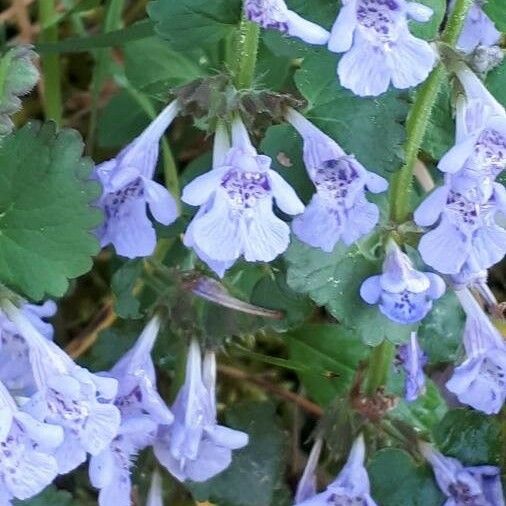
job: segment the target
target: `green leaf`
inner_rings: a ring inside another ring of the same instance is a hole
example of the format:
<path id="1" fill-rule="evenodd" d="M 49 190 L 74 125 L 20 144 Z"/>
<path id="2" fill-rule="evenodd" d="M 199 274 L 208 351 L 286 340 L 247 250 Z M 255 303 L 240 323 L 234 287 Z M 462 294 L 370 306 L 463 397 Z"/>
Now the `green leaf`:
<path id="1" fill-rule="evenodd" d="M 129 319 L 135 319 L 142 318 L 142 314 L 139 310 L 141 305 L 139 300 L 133 295 L 133 290 L 139 279 L 143 270 L 143 264 L 142 260 L 134 260 L 124 263 L 114 274 L 111 283 L 111 288 L 116 298 L 115 303 L 115 311 L 120 318 Z"/>
<path id="2" fill-rule="evenodd" d="M 203 47 L 214 44 L 231 34 L 240 21 L 241 13 L 241 0 L 222 0 L 218 1 L 198 0 L 153 0 L 148 5 L 148 14 L 155 23 L 155 29 L 158 34 L 169 41 L 174 49 L 187 50 L 190 46 Z"/>
<path id="3" fill-rule="evenodd" d="M 86 52 L 100 48 L 105 48 L 123 45 L 130 41 L 146 38 L 154 35 L 154 24 L 149 20 L 144 20 L 125 28 L 89 37 L 81 37 L 71 38 L 55 43 L 40 43 L 35 46 L 36 53 L 45 54 Z"/>
<path id="4" fill-rule="evenodd" d="M 285 441 L 283 430 L 279 427 L 274 407 L 271 403 L 253 402 L 237 404 L 226 412 L 226 425 L 235 429 L 246 432 L 249 436 L 249 444 L 243 449 L 234 451 L 232 465 L 225 471 L 216 477 L 204 483 L 190 483 L 190 488 L 197 501 L 208 501 L 224 506 L 277 506 L 273 500 L 278 491 L 279 482 L 283 472 L 284 463 Z"/>
<path id="5" fill-rule="evenodd" d="M 0 58 L 0 135 L 6 135 L 12 131 L 13 125 L 10 115 L 17 111 L 21 106 L 21 102 L 20 97 L 29 93 L 38 81 L 39 77 L 39 73 L 34 63 L 38 56 L 28 47 L 22 46 L 18 46 L 11 49 L 4 55 Z"/>
<path id="6" fill-rule="evenodd" d="M 304 245 L 300 241 L 294 240 L 285 255 L 288 263 L 287 279 L 288 283 L 293 289 L 302 293 L 306 293 L 320 306 L 325 306 L 335 318 L 356 332 L 358 336 L 364 343 L 374 346 L 387 339 L 394 343 L 400 343 L 407 340 L 413 327 L 408 325 L 402 325 L 396 324 L 383 316 L 376 306 L 367 305 L 359 296 L 360 285 L 368 277 L 374 275 L 382 270 L 379 262 L 365 258 L 355 246 L 347 248 L 339 243 L 332 253 L 326 253 L 319 249 Z"/>
<path id="7" fill-rule="evenodd" d="M 483 9 L 494 22 L 498 30 L 505 32 L 506 30 L 506 5 L 503 0 L 489 0 L 484 4 Z"/>
<path id="8" fill-rule="evenodd" d="M 487 76 L 486 81 L 486 85 L 488 89 L 501 104 L 506 108 L 506 87 L 504 84 L 506 81 L 506 59 L 501 64 L 490 72 Z"/>
<path id="9" fill-rule="evenodd" d="M 455 139 L 455 124 L 451 102 L 451 85 L 445 81 L 437 97 L 436 103 L 431 112 L 430 123 L 427 129 L 422 146 L 423 151 L 427 152 L 434 160 L 440 160 L 445 153 L 454 145 Z"/>
<path id="10" fill-rule="evenodd" d="M 430 432 L 431 428 L 442 419 L 447 411 L 446 403 L 435 384 L 430 379 L 426 378 L 426 392 L 413 402 L 408 402 L 401 398 L 399 403 L 394 409 L 389 412 L 391 416 L 408 424 L 413 427 L 423 431 Z M 399 391 L 400 396 L 404 395 Z M 397 375 L 403 377 L 405 375 Z"/>
<path id="11" fill-rule="evenodd" d="M 435 483 L 430 470 L 427 466 L 417 466 L 410 456 L 404 451 L 397 449 L 386 449 L 378 452 L 374 455 L 368 467 L 371 484 L 371 495 L 378 504 L 388 506 L 441 506 L 444 502 L 444 497 Z"/>
<path id="12" fill-rule="evenodd" d="M 122 91 L 111 99 L 105 107 L 101 110 L 100 117 L 98 124 L 98 139 L 100 147 L 118 147 L 126 144 L 139 135 L 142 131 L 149 123 L 149 117 L 136 100 L 127 91 Z"/>
<path id="13" fill-rule="evenodd" d="M 306 324 L 298 329 L 285 334 L 291 359 L 307 366 L 309 372 L 302 372 L 298 373 L 305 388 L 310 396 L 321 405 L 326 406 L 338 396 L 344 394 L 351 386 L 359 362 L 367 357 L 368 348 L 357 338 L 356 334 L 341 325 L 323 324 Z M 322 375 L 322 370 L 329 371 L 326 377 Z"/>
<path id="14" fill-rule="evenodd" d="M 77 506 L 77 501 L 75 501 L 70 493 L 66 491 L 56 489 L 54 486 L 49 486 L 42 492 L 36 496 L 28 500 L 22 501 L 14 500 L 14 506 Z"/>
<path id="15" fill-rule="evenodd" d="M 430 363 L 432 364 L 454 362 L 458 357 L 458 351 L 461 343 L 465 320 L 465 315 L 459 302 L 454 293 L 449 291 L 441 298 L 435 302 L 431 311 L 423 321 L 418 331 L 418 336 L 422 348 L 427 355 Z"/>
<path id="16" fill-rule="evenodd" d="M 303 144 L 301 138 L 291 126 L 285 124 L 273 126 L 268 129 L 261 143 L 261 151 L 272 158 L 272 168 L 278 172 L 294 189 L 297 193 L 299 197 L 308 202 L 314 192 L 314 186 L 307 174 L 302 157 Z"/>
<path id="17" fill-rule="evenodd" d="M 401 99 L 403 95 L 396 91 L 391 91 L 378 97 L 371 98 L 355 97 L 352 92 L 341 87 L 336 74 L 337 56 L 324 50 L 305 58 L 301 68 L 295 75 L 295 80 L 299 90 L 309 103 L 307 117 L 339 143 L 347 153 L 356 155 L 366 168 L 384 175 L 395 171 L 400 164 L 401 150 L 405 135 L 401 122 L 405 120 L 407 112 L 407 102 Z"/>
<path id="18" fill-rule="evenodd" d="M 462 408 L 449 411 L 440 423 L 433 428 L 433 435 L 438 448 L 443 454 L 457 458 L 467 465 L 497 464 L 500 458 L 503 440 L 500 422 L 497 417 L 488 416 L 473 410 Z"/>
<path id="19" fill-rule="evenodd" d="M 173 50 L 166 41 L 157 37 L 151 37 L 129 43 L 125 47 L 125 69 L 126 77 L 135 88 L 149 94 L 167 95 L 170 88 L 183 85 L 204 75 L 206 69 L 183 55 Z"/>
<path id="20" fill-rule="evenodd" d="M 428 40 L 432 40 L 437 37 L 440 25 L 443 21 L 447 8 L 447 4 L 446 0 L 420 0 L 420 3 L 429 7 L 433 10 L 433 14 L 431 18 L 428 22 L 417 22 L 413 20 L 410 21 L 410 31 L 414 36 Z"/>
<path id="21" fill-rule="evenodd" d="M 68 278 L 74 278 L 87 272 L 92 266 L 92 256 L 98 252 L 99 246 L 91 231 L 100 223 L 100 213 L 92 205 L 99 195 L 99 186 L 89 180 L 92 166 L 91 160 L 81 158 L 84 144 L 76 131 L 68 129 L 57 131 L 54 123 L 31 123 L 4 139 L 0 146 L 0 246 L 0 281 L 22 292 L 32 299 L 41 300 L 45 295 L 62 296 L 68 287 Z"/>
<path id="22" fill-rule="evenodd" d="M 272 320 L 266 319 L 266 324 L 279 332 L 282 332 L 299 325 L 309 316 L 313 309 L 310 299 L 294 291 L 288 286 L 284 275 L 278 271 L 274 276 L 264 276 L 254 287 L 250 300 L 251 303 L 264 308 L 284 311 L 285 317 L 281 320 Z"/>

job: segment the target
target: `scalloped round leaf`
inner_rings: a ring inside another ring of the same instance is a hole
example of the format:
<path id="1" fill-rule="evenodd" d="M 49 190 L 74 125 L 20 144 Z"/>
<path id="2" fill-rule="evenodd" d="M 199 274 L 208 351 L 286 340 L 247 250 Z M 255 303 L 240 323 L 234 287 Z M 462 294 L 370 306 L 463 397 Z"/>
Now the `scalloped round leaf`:
<path id="1" fill-rule="evenodd" d="M 320 50 L 304 59 L 301 69 L 296 72 L 295 81 L 299 90 L 310 104 L 306 116 L 341 145 L 348 154 L 356 154 L 358 159 L 367 169 L 386 175 L 396 170 L 401 163 L 402 147 L 405 137 L 404 129 L 401 124 L 406 118 L 408 107 L 407 100 L 402 99 L 407 95 L 393 90 L 378 97 L 370 98 L 357 97 L 350 91 L 340 86 L 336 72 L 338 57 L 324 50 Z"/>
<path id="2" fill-rule="evenodd" d="M 91 205 L 99 197 L 99 185 L 89 179 L 93 161 L 82 157 L 83 143 L 79 133 L 70 129 L 58 130 L 53 122 L 43 124 L 33 122 L 5 138 L 0 145 L 0 281 L 32 299 L 41 300 L 45 295 L 62 296 L 68 287 L 68 280 L 86 273 L 92 267 L 92 258 L 99 250 L 99 244 L 91 231 L 100 224 L 101 213 Z"/>
<path id="3" fill-rule="evenodd" d="M 467 465 L 482 465 L 486 464 L 495 465 L 499 463 L 501 456 L 501 450 L 504 438 L 500 420 L 496 417 L 492 417 L 467 408 L 458 408 L 448 412 L 438 425 L 433 427 L 434 440 L 441 452 L 448 456 L 455 457 Z"/>
<path id="4" fill-rule="evenodd" d="M 318 305 L 323 306 L 340 322 L 356 332 L 360 339 L 368 345 L 375 346 L 387 339 L 394 343 L 406 342 L 414 326 L 397 324 L 384 317 L 376 306 L 367 305 L 360 297 L 359 292 L 361 283 L 367 278 L 381 271 L 380 263 L 364 257 L 355 246 L 348 248 L 339 243 L 331 254 L 306 245 L 294 239 L 285 256 L 288 263 L 287 282 L 291 288 L 302 293 L 307 293 Z"/>
<path id="5" fill-rule="evenodd" d="M 197 0 L 153 0 L 148 5 L 148 14 L 155 23 L 155 31 L 163 38 L 167 39 L 175 50 L 186 50 L 193 47 L 207 48 L 211 45 L 230 35 L 240 20 L 241 14 L 241 0 L 225 0 L 219 1 Z"/>
<path id="6" fill-rule="evenodd" d="M 311 398 L 323 406 L 329 405 L 338 395 L 345 394 L 352 384 L 358 364 L 367 357 L 369 348 L 362 343 L 353 332 L 341 325 L 329 324 L 306 324 L 295 330 L 287 333 L 285 337 L 287 341 L 290 358 L 307 366 L 307 371 L 297 373 Z"/>
<path id="7" fill-rule="evenodd" d="M 506 31 L 506 3 L 502 0 L 489 0 L 484 4 L 483 8 L 487 15 L 492 19 L 496 26 L 498 30 L 502 31 Z"/>
<path id="8" fill-rule="evenodd" d="M 441 506 L 444 502 L 444 497 L 438 488 L 428 466 L 417 466 L 413 460 L 405 451 L 398 449 L 385 449 L 377 452 L 370 461 L 368 468 L 371 484 L 371 495 L 378 504 L 387 506 Z"/>

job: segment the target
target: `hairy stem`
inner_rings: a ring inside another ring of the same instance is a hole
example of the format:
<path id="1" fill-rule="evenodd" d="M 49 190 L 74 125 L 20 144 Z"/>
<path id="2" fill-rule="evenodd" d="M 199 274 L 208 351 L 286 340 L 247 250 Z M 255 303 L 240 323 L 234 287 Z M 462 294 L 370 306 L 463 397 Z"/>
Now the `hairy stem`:
<path id="1" fill-rule="evenodd" d="M 47 119 L 51 119 L 60 125 L 62 117 L 61 75 L 61 70 L 59 56 L 58 54 L 49 54 L 42 57 L 41 63 L 44 80 L 43 97 L 45 115 Z M 38 5 L 39 20 L 42 27 L 40 41 L 53 43 L 58 41 L 58 25 L 54 21 L 57 17 L 55 0 L 39 0 Z"/>
<path id="2" fill-rule="evenodd" d="M 260 28 L 258 24 L 250 22 L 243 15 L 238 32 L 235 67 L 234 71 L 235 77 L 235 84 L 238 89 L 246 89 L 251 87 L 253 80 L 255 71 L 259 42 Z"/>
<path id="3" fill-rule="evenodd" d="M 434 69 L 427 80 L 422 84 L 416 94 L 415 99 L 406 123 L 405 163 L 392 179 L 390 191 L 390 198 L 391 220 L 399 224 L 406 221 L 410 214 L 410 199 L 414 169 L 421 146 L 429 123 L 432 110 L 446 73 L 443 63 L 440 62 Z M 453 47 L 457 41 L 468 11 L 472 4 L 472 0 L 456 0 L 455 5 L 441 38 L 441 42 Z"/>

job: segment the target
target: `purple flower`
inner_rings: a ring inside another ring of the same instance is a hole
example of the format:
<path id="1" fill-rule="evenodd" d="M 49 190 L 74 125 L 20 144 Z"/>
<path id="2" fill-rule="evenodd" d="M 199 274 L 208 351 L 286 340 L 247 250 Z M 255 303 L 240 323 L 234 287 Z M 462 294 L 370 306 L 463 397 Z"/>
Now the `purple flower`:
<path id="1" fill-rule="evenodd" d="M 502 34 L 497 30 L 491 19 L 485 14 L 480 5 L 480 0 L 478 0 L 470 9 L 457 43 L 457 47 L 466 53 L 471 53 L 476 47 L 481 45 L 486 46 L 492 46 L 499 43 Z"/>
<path id="2" fill-rule="evenodd" d="M 14 400 L 4 385 L 0 382 L 0 505 L 10 505 L 13 498 L 24 500 L 36 495 L 52 482 L 58 473 L 58 466 L 54 454 L 55 449 L 60 445 L 63 439 L 63 432 L 60 427 L 39 422 L 26 413 L 18 409 Z"/>
<path id="3" fill-rule="evenodd" d="M 425 317 L 432 307 L 432 301 L 442 296 L 445 290 L 445 285 L 443 281 L 438 275 L 428 272 L 422 272 L 415 270 L 408 256 L 402 252 L 395 242 L 389 241 L 387 248 L 386 256 L 383 266 L 383 274 L 367 278 L 362 284 L 360 290 L 361 297 L 369 304 L 378 304 L 381 312 L 392 321 L 403 324 L 412 324 L 419 321 Z"/>
<path id="4" fill-rule="evenodd" d="M 447 152 L 438 165 L 439 169 L 445 173 L 457 175 L 451 179 L 452 188 L 462 194 L 473 188 L 479 195 L 481 202 L 487 201 L 493 190 L 493 183 L 498 175 L 506 168 L 506 114 L 503 107 L 499 104 L 473 72 L 462 64 L 457 71 L 457 75 L 464 88 L 466 97 L 460 97 L 457 103 L 456 136 L 456 145 Z"/>
<path id="5" fill-rule="evenodd" d="M 421 349 L 418 341 L 416 332 L 412 332 L 408 343 L 401 345 L 398 350 L 398 356 L 405 373 L 405 397 L 406 401 L 410 402 L 414 401 L 425 392 L 425 377 L 423 368 L 427 361 L 427 357 Z"/>
<path id="6" fill-rule="evenodd" d="M 160 424 L 170 425 L 174 417 L 156 390 L 156 379 L 154 367 L 150 354 L 159 331 L 161 321 L 155 316 L 148 324 L 131 350 L 125 354 L 112 369 L 109 374 L 118 381 L 118 390 L 114 403 L 121 413 L 121 423 L 118 434 L 103 451 L 91 458 L 89 471 L 91 483 L 100 490 L 99 499 L 99 506 L 111 506 L 117 504 L 129 504 L 131 492 L 130 470 L 133 458 L 142 450 L 154 442 Z"/>
<path id="7" fill-rule="evenodd" d="M 421 21 L 428 21 L 432 15 L 432 9 L 418 3 L 404 0 L 343 0 L 343 4 L 332 30 L 328 46 L 331 51 L 344 54 L 339 62 L 338 73 L 341 84 L 360 96 L 376 96 L 386 91 L 391 81 L 395 88 L 404 89 L 418 84 L 426 79 L 436 61 L 435 53 L 427 42 L 415 37 L 409 32 L 408 17 Z"/>
<path id="8" fill-rule="evenodd" d="M 194 239 L 193 232 L 194 224 L 197 223 L 213 208 L 214 196 L 200 207 L 194 219 L 189 225 L 184 236 L 184 243 L 188 248 L 192 248 L 199 258 L 208 265 L 210 269 L 214 271 L 219 277 L 223 277 L 225 273 L 233 264 L 236 260 L 220 261 L 211 258 L 197 246 Z M 230 141 L 228 133 L 225 126 L 220 122 L 216 129 L 213 151 L 213 170 L 217 170 L 224 166 L 225 162 L 226 156 L 230 149 Z"/>
<path id="9" fill-rule="evenodd" d="M 281 177 L 278 173 L 270 169 L 271 158 L 257 154 L 250 141 L 245 127 L 240 119 L 236 119 L 232 126 L 232 147 L 226 155 L 223 166 L 198 177 L 184 188 L 182 200 L 191 205 L 205 207 L 195 217 L 190 226 L 190 241 L 194 248 L 198 248 L 199 254 L 227 266 L 242 256 L 248 261 L 271 261 L 288 248 L 290 232 L 289 226 L 275 215 L 272 208 L 274 199 L 282 211 L 290 215 L 300 214 L 305 208 L 293 190 Z"/>
<path id="10" fill-rule="evenodd" d="M 93 374 L 75 364 L 68 355 L 52 342 L 41 335 L 22 311 L 13 305 L 10 301 L 3 300 L 2 309 L 14 324 L 28 345 L 30 362 L 37 391 L 24 406 L 25 410 L 38 420 L 63 427 L 65 439 L 55 452 L 59 473 L 67 473 L 85 461 L 87 452 L 93 455 L 100 453 L 117 434 L 120 422 L 119 410 L 111 403 L 117 391 L 117 381 L 112 378 L 104 378 Z"/>
<path id="11" fill-rule="evenodd" d="M 158 158 L 160 138 L 180 110 L 177 102 L 171 102 L 143 133 L 122 150 L 116 157 L 97 166 L 95 170 L 97 177 L 103 186 L 103 193 L 99 203 L 105 214 L 105 222 L 98 232 L 102 247 L 112 243 L 118 254 L 130 258 L 148 256 L 153 252 L 156 244 L 156 236 L 154 228 L 147 214 L 147 205 L 155 220 L 165 225 L 172 223 L 178 216 L 176 201 L 165 187 L 153 181 L 154 174 Z"/>
<path id="12" fill-rule="evenodd" d="M 445 456 L 426 443 L 420 443 L 420 448 L 422 453 L 432 466 L 436 480 L 441 490 L 448 498 L 443 506 L 465 506 L 469 505 L 482 506 L 505 506 L 500 477 L 500 469 L 493 466 L 464 467 L 457 459 Z"/>
<path id="13" fill-rule="evenodd" d="M 185 382 L 178 395 L 172 409 L 174 420 L 173 425 L 161 427 L 159 434 L 154 446 L 155 455 L 174 477 L 181 481 L 191 480 L 198 482 L 206 481 L 225 470 L 231 463 L 233 450 L 244 447 L 248 442 L 247 434 L 218 425 L 215 401 L 216 366 L 214 353 L 207 353 L 202 368 L 201 353 L 197 342 L 193 341 L 190 346 L 187 361 Z"/>
<path id="14" fill-rule="evenodd" d="M 329 32 L 320 26 L 303 18 L 293 11 L 288 9 L 284 0 L 245 0 L 244 7 L 244 11 L 247 18 L 251 21 L 257 23 L 264 28 L 269 29 L 275 29 L 279 31 L 301 39 L 306 42 L 312 44 L 326 44 L 329 38 Z"/>
<path id="15" fill-rule="evenodd" d="M 29 350 L 25 340 L 16 327 L 4 314 L 0 312 L 0 380 L 9 390 L 17 395 L 28 396 L 34 392 L 35 386 L 30 364 L 29 359 Z M 43 319 L 48 318 L 54 315 L 56 311 L 56 304 L 52 301 L 47 301 L 41 305 L 24 304 L 21 309 L 25 315 L 36 329 L 47 339 L 53 339 L 53 328 L 51 324 L 44 321 Z"/>
<path id="16" fill-rule="evenodd" d="M 353 445 L 347 462 L 340 473 L 335 480 L 329 485 L 325 491 L 295 505 L 299 506 L 346 506 L 350 504 L 354 504 L 366 506 L 376 506 L 376 502 L 370 497 L 370 484 L 367 472 L 364 466 L 365 452 L 365 444 L 362 436 L 359 436 Z"/>
<path id="17" fill-rule="evenodd" d="M 449 176 L 445 185 L 434 190 L 417 209 L 414 214 L 415 222 L 420 226 L 428 227 L 437 223 L 436 227 L 424 234 L 419 244 L 419 250 L 424 261 L 436 270 L 445 274 L 459 274 L 464 268 L 471 272 L 479 272 L 488 268 L 502 259 L 506 251 L 506 232 L 496 221 L 497 216 L 506 213 L 506 190 L 498 183 L 493 183 L 489 198 L 484 202 L 482 192 L 475 188 L 462 193 L 453 188 L 453 181 L 456 176 Z"/>
<path id="18" fill-rule="evenodd" d="M 318 438 L 315 442 L 312 448 L 305 468 L 301 479 L 298 484 L 295 496 L 295 503 L 297 505 L 317 495 L 317 482 L 316 471 L 322 448 L 323 442 L 321 438 Z"/>
<path id="19" fill-rule="evenodd" d="M 367 201 L 365 194 L 365 189 L 377 193 L 385 191 L 388 185 L 385 179 L 367 170 L 352 156 L 346 155 L 339 145 L 295 110 L 289 108 L 286 118 L 304 139 L 304 160 L 307 171 L 316 188 L 316 192 L 303 214 L 296 217 L 292 224 L 293 231 L 301 241 L 328 252 L 332 251 L 339 240 L 349 245 L 371 231 L 379 220 L 379 211 L 376 205 Z"/>
<path id="20" fill-rule="evenodd" d="M 506 346 L 500 334 L 490 321 L 468 290 L 460 290 L 457 294 L 468 314 L 463 339 L 467 357 L 465 361 L 455 369 L 453 375 L 445 386 L 458 397 L 459 401 L 487 414 L 494 414 L 500 411 L 506 399 Z"/>

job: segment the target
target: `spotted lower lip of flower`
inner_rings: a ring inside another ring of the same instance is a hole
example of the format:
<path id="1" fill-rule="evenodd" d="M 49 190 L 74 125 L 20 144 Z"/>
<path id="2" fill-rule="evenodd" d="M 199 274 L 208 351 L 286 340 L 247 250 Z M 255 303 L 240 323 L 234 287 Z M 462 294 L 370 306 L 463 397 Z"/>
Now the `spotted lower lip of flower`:
<path id="1" fill-rule="evenodd" d="M 392 240 L 388 245 L 382 274 L 369 277 L 362 283 L 360 291 L 361 296 L 368 304 L 378 304 L 380 311 L 388 318 L 397 323 L 406 324 L 412 324 L 418 322 L 426 316 L 432 307 L 433 300 L 437 299 L 442 296 L 445 290 L 445 285 L 443 281 L 438 275 L 427 272 L 422 272 L 415 270 L 409 258 Z"/>
<path id="2" fill-rule="evenodd" d="M 303 18 L 293 11 L 288 9 L 284 0 L 246 0 L 244 4 L 244 11 L 247 18 L 251 21 L 257 23 L 264 28 L 269 29 L 274 29 L 292 36 L 297 37 L 310 44 L 326 44 L 329 38 L 329 32 L 320 26 Z"/>
<path id="3" fill-rule="evenodd" d="M 10 504 L 10 500 L 14 498 L 22 500 L 28 499 L 39 493 L 55 479 L 59 471 L 56 460 L 53 455 L 55 450 L 63 441 L 63 432 L 60 427 L 39 422 L 26 413 L 18 410 L 17 406 L 4 385 L 0 382 L 0 404 L 2 412 L 0 416 L 2 423 L 0 431 L 0 479 L 2 504 Z"/>
<path id="4" fill-rule="evenodd" d="M 377 506 L 376 502 L 370 497 L 370 484 L 367 472 L 364 466 L 365 454 L 365 447 L 363 436 L 359 436 L 353 445 L 347 462 L 335 480 L 329 485 L 325 491 L 295 505 L 297 506 L 339 506 L 356 505 Z"/>
<path id="5" fill-rule="evenodd" d="M 318 247 L 330 253 L 341 239 L 348 246 L 371 231 L 379 220 L 379 211 L 377 206 L 367 201 L 365 194 L 366 189 L 374 193 L 384 192 L 389 185 L 385 179 L 367 170 L 352 156 L 347 155 L 338 144 L 294 109 L 288 109 L 285 119 L 300 133 L 304 141 L 304 161 L 308 174 L 316 188 L 316 193 L 303 213 L 295 218 L 292 224 L 293 231 L 300 240 L 314 247 Z"/>
<path id="6" fill-rule="evenodd" d="M 477 272 L 487 269 L 502 259 L 506 251 L 506 232 L 496 221 L 497 215 L 506 214 L 506 191 L 502 185 L 494 182 L 491 195 L 487 202 L 482 202 L 480 193 L 471 190 L 463 194 L 452 189 L 452 177 L 446 185 L 436 189 L 422 203 L 414 213 L 415 222 L 420 226 L 430 226 L 437 223 L 436 227 L 424 234 L 419 244 L 419 250 L 425 263 L 443 274 L 458 274 L 466 264 L 470 270 Z"/>
<path id="7" fill-rule="evenodd" d="M 190 238 L 195 250 L 201 252 L 206 258 L 229 265 L 242 256 L 248 261 L 271 261 L 287 249 L 289 242 L 289 226 L 273 213 L 273 200 L 284 213 L 293 215 L 302 213 L 304 206 L 291 187 L 270 166 L 271 161 L 269 157 L 257 154 L 250 142 L 245 126 L 240 119 L 236 119 L 232 126 L 232 148 L 228 151 L 222 166 L 211 171 L 197 178 L 184 188 L 182 200 L 190 205 L 205 206 L 205 211 L 198 213 L 192 222 Z"/>
<path id="8" fill-rule="evenodd" d="M 408 17 L 421 21 L 428 21 L 432 15 L 432 9 L 417 3 L 404 0 L 346 0 L 343 4 L 332 29 L 328 46 L 331 51 L 344 54 L 338 63 L 338 75 L 343 86 L 350 89 L 358 96 L 376 96 L 386 91 L 391 83 L 396 88 L 402 89 L 414 86 L 425 80 L 436 62 L 435 52 L 427 42 L 415 37 L 409 32 Z"/>
<path id="9" fill-rule="evenodd" d="M 117 435 L 120 423 L 120 412 L 112 403 L 117 391 L 117 381 L 112 378 L 100 377 L 76 365 L 68 355 L 51 341 L 46 340 L 37 330 L 23 312 L 8 300 L 2 300 L 1 306 L 6 315 L 15 325 L 29 347 L 29 356 L 37 391 L 24 406 L 25 410 L 38 420 L 59 426 L 64 429 L 65 438 L 54 454 L 57 460 L 59 473 L 67 473 L 86 460 L 86 452 L 95 455 L 102 451 L 112 440 Z"/>
<path id="10" fill-rule="evenodd" d="M 176 201 L 166 188 L 153 180 L 156 164 L 158 159 L 160 138 L 180 110 L 177 102 L 171 102 L 148 127 L 144 132 L 126 147 L 113 159 L 98 165 L 95 170 L 96 176 L 103 186 L 104 191 L 99 203 L 105 214 L 105 222 L 97 232 L 102 246 L 113 244 L 118 254 L 130 258 L 148 256 L 153 252 L 156 245 L 156 235 L 152 224 L 147 214 L 147 206 L 154 219 L 164 225 L 169 225 L 178 217 L 178 211 Z"/>
<path id="11" fill-rule="evenodd" d="M 466 467 L 456 459 L 444 456 L 427 443 L 419 443 L 420 449 L 424 456 L 432 466 L 436 480 L 441 490 L 450 500 L 444 504 L 459 506 L 470 505 L 476 505 L 505 506 L 500 476 L 500 469 L 496 467 L 487 465 L 470 467 Z"/>
<path id="12" fill-rule="evenodd" d="M 154 448 L 155 454 L 161 464 L 166 467 L 175 478 L 181 481 L 191 480 L 199 482 L 206 481 L 226 469 L 231 463 L 233 450 L 239 449 L 248 444 L 248 435 L 217 424 L 216 401 L 216 365 L 214 353 L 207 353 L 202 366 L 200 347 L 195 340 L 190 345 L 187 361 L 185 382 L 178 395 L 172 409 L 175 418 L 173 425 L 161 427 Z"/>

